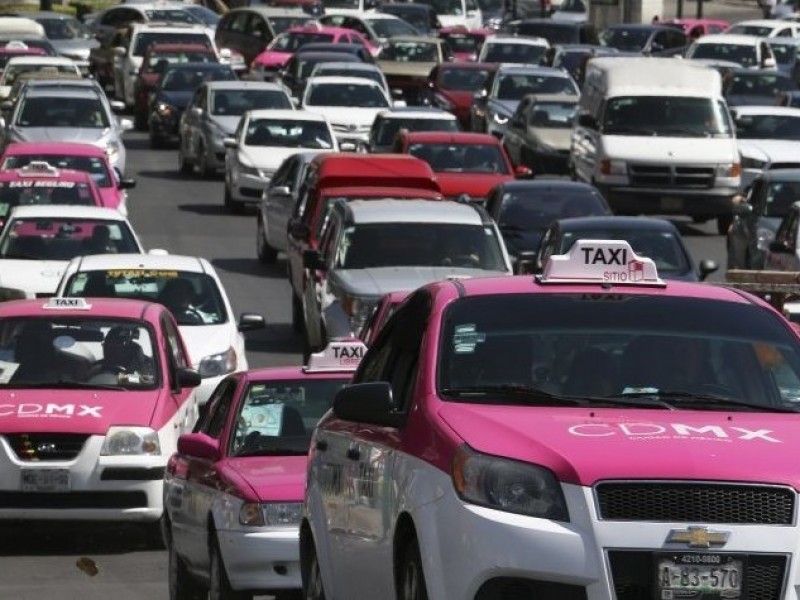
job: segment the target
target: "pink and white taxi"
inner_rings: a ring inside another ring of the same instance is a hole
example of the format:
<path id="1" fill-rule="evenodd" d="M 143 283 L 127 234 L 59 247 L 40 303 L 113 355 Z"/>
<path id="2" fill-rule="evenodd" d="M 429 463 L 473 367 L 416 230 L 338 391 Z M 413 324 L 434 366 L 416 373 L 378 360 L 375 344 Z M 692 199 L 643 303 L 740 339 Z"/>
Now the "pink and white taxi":
<path id="1" fill-rule="evenodd" d="M 518 598 L 571 600 L 698 599 L 795 600 L 800 581 L 797 454 L 800 449 L 800 340 L 786 319 L 757 297 L 729 288 L 661 280 L 651 259 L 637 257 L 625 241 L 579 239 L 567 255 L 551 256 L 542 275 L 443 281 L 415 290 L 389 319 L 363 359 L 351 384 L 340 391 L 312 437 L 308 480 L 300 538 L 304 599 L 492 600 Z"/>
<path id="2" fill-rule="evenodd" d="M 178 435 L 190 431 L 199 414 L 193 391 L 200 381 L 199 373 L 188 368 L 187 354 L 173 317 L 163 305 L 130 300 L 52 298 L 48 300 L 21 300 L 0 304 L 0 519 L 123 521 L 142 523 L 151 543 L 158 545 L 161 537 L 163 474 L 169 456 L 176 450 Z"/>
<path id="3" fill-rule="evenodd" d="M 334 341 L 321 353 L 311 356 L 307 367 L 267 368 L 229 375 L 217 388 L 209 401 L 208 409 L 195 432 L 178 438 L 178 451 L 167 465 L 164 487 L 169 554 L 170 598 L 202 597 L 210 588 L 213 598 L 238 598 L 267 592 L 280 598 L 298 598 L 300 586 L 298 533 L 311 432 L 322 415 L 329 410 L 336 392 L 350 379 L 366 349 L 360 341 Z"/>

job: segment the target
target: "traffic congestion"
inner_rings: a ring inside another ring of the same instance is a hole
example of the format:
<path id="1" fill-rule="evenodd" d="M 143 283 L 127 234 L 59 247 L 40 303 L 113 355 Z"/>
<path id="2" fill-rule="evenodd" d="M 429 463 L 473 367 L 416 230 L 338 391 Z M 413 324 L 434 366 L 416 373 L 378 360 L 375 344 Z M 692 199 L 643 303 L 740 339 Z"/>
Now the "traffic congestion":
<path id="1" fill-rule="evenodd" d="M 137 2 L 63 10 L 0 14 L 0 570 L 0 598 L 334 599 L 790 600 L 800 585 L 799 482 L 792 460 L 800 390 L 800 160 L 800 34 L 793 2 L 714 6 L 707 17 L 673 18 L 674 5 L 642 2 L 634 17 L 582 0 L 557 2 L 276 0 L 269 4 Z"/>

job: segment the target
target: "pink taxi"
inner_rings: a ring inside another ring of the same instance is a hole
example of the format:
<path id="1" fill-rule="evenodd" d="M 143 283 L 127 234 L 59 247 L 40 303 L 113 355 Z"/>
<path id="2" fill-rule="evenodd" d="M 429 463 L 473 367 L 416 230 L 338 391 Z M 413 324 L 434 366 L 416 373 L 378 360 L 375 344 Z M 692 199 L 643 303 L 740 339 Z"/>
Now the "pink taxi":
<path id="1" fill-rule="evenodd" d="M 496 31 L 489 29 L 478 29 L 470 30 L 462 26 L 444 28 L 439 30 L 438 37 L 446 41 L 453 53 L 454 58 L 454 62 L 472 62 L 476 61 L 485 40 L 488 36 L 496 34 Z"/>
<path id="2" fill-rule="evenodd" d="M 171 313 L 160 304 L 128 300 L 53 298 L 46 300 L 11 301 L 0 305 L 0 519 L 122 521 L 142 524 L 152 545 L 160 545 L 161 533 L 163 474 L 169 456 L 176 450 L 178 435 L 192 430 L 198 412 L 193 389 L 201 381 L 198 373 L 189 369 L 186 350 Z"/>
<path id="3" fill-rule="evenodd" d="M 318 420 L 329 410 L 336 392 L 350 379 L 366 349 L 360 341 L 333 341 L 324 352 L 311 356 L 307 367 L 264 368 L 230 375 L 220 383 L 208 403 L 208 410 L 193 433 L 182 436 L 178 441 L 178 452 L 169 461 L 165 476 L 165 503 L 167 510 L 170 598 L 202 598 L 209 588 L 213 598 L 234 598 L 267 593 L 281 599 L 298 597 L 300 585 L 298 530 L 302 509 L 309 440 Z"/>
<path id="4" fill-rule="evenodd" d="M 267 46 L 263 52 L 256 56 L 251 65 L 251 70 L 261 70 L 266 73 L 272 73 L 282 68 L 293 54 L 309 43 L 357 43 L 368 48 L 373 57 L 379 50 L 356 31 L 344 28 L 323 26 L 315 22 L 311 22 L 307 25 L 288 29 L 286 32 L 280 34 Z"/>
<path id="5" fill-rule="evenodd" d="M 570 600 L 697 599 L 795 599 L 800 551 L 798 450 L 800 419 L 800 340 L 787 320 L 762 300 L 735 289 L 661 280 L 652 261 L 635 255 L 627 241 L 578 240 L 568 254 L 551 256 L 542 275 L 442 281 L 419 288 L 396 310 L 368 351 L 349 386 L 342 389 L 312 437 L 300 543 L 304 598 L 424 600 L 526 598 Z"/>
<path id="6" fill-rule="evenodd" d="M 23 142 L 7 144 L 0 158 L 0 169 L 17 169 L 25 166 L 34 161 L 43 161 L 58 169 L 69 169 L 88 172 L 94 180 L 102 198 L 102 206 L 117 209 L 123 216 L 127 216 L 127 190 L 135 187 L 135 179 L 121 177 L 118 171 L 111 166 L 104 150 L 90 144 L 60 142 L 54 143 L 35 143 Z"/>

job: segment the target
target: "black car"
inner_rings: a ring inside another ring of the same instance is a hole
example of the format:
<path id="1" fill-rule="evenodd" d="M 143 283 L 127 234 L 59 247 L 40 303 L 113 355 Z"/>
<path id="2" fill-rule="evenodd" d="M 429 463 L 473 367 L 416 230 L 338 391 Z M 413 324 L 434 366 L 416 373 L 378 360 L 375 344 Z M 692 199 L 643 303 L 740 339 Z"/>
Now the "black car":
<path id="1" fill-rule="evenodd" d="M 682 55 L 693 40 L 684 32 L 672 26 L 652 24 L 621 24 L 606 28 L 600 35 L 600 43 L 624 52 L 634 52 L 650 56 L 669 56 Z"/>
<path id="2" fill-rule="evenodd" d="M 378 11 L 399 17 L 411 25 L 422 35 L 435 36 L 442 27 L 435 11 L 432 7 L 424 4 L 410 3 L 401 3 L 383 4 Z"/>
<path id="3" fill-rule="evenodd" d="M 731 71 L 723 82 L 723 94 L 729 106 L 761 106 L 778 105 L 782 98 L 782 94 L 797 90 L 797 86 L 790 76 L 777 71 L 755 70 L 742 68 Z"/>
<path id="4" fill-rule="evenodd" d="M 560 44 L 551 47 L 546 54 L 545 59 L 547 65 L 567 71 L 581 88 L 583 83 L 585 64 L 587 60 L 594 57 L 620 55 L 618 50 L 606 46 L 586 44 Z"/>
<path id="5" fill-rule="evenodd" d="M 610 240 L 627 240 L 636 254 L 653 260 L 660 276 L 665 279 L 689 281 L 701 281 L 719 268 L 714 261 L 704 260 L 696 267 L 677 227 L 668 220 L 643 217 L 604 216 L 560 219 L 550 224 L 545 233 L 531 270 L 540 273 L 549 256 L 568 253 L 575 241 L 579 239 Z"/>
<path id="6" fill-rule="evenodd" d="M 169 141 L 177 139 L 179 122 L 184 109 L 188 106 L 196 89 L 206 81 L 224 81 L 238 79 L 230 66 L 214 63 L 187 63 L 171 67 L 162 75 L 155 87 L 149 105 L 149 116 L 148 120 L 151 147 L 159 148 Z"/>
<path id="7" fill-rule="evenodd" d="M 512 260 L 518 260 L 524 252 L 528 253 L 537 251 L 545 231 L 554 220 L 567 217 L 590 216 L 604 216 L 613 214 L 606 201 L 598 190 L 589 184 L 556 179 L 539 179 L 507 182 L 494 187 L 487 197 L 485 207 L 490 216 L 497 222 Z"/>
<path id="8" fill-rule="evenodd" d="M 502 27 L 502 32 L 527 37 L 540 37 L 546 39 L 551 46 L 559 44 L 590 44 L 594 45 L 600 43 L 596 29 L 590 24 L 565 21 L 557 21 L 550 19 L 526 19 L 511 21 Z"/>
<path id="9" fill-rule="evenodd" d="M 301 50 L 292 55 L 280 73 L 281 83 L 290 90 L 290 95 L 295 98 L 301 98 L 307 80 L 316 65 L 320 63 L 331 62 L 341 63 L 348 62 L 362 62 L 356 55 L 346 53 L 325 51 L 307 51 L 305 45 Z"/>

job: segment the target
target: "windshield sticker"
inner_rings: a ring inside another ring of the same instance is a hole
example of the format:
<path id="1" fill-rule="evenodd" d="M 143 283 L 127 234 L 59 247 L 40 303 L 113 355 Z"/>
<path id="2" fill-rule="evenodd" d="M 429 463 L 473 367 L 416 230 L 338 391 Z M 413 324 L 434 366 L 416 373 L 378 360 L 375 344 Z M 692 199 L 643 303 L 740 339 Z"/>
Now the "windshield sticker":
<path id="1" fill-rule="evenodd" d="M 476 324 L 463 324 L 455 327 L 453 338 L 453 349 L 455 354 L 465 354 L 474 353 L 477 345 L 484 342 L 486 338 L 485 333 L 476 332 Z"/>
<path id="2" fill-rule="evenodd" d="M 0 384 L 7 384 L 16 371 L 20 365 L 17 363 L 5 361 L 0 361 Z"/>
<path id="3" fill-rule="evenodd" d="M 256 431 L 261 435 L 274 437 L 280 435 L 283 414 L 284 404 L 265 404 L 261 405 L 248 405 L 244 407 L 241 413 L 241 418 L 248 434 Z"/>
<path id="4" fill-rule="evenodd" d="M 8 184 L 10 188 L 63 188 L 70 189 L 76 187 L 76 182 L 68 181 L 36 180 L 38 181 L 12 181 Z"/>
<path id="5" fill-rule="evenodd" d="M 121 270 L 110 270 L 106 271 L 106 276 L 113 279 L 116 278 L 125 278 L 129 279 L 134 278 L 175 278 L 179 277 L 178 271 L 162 270 L 130 269 Z"/>

